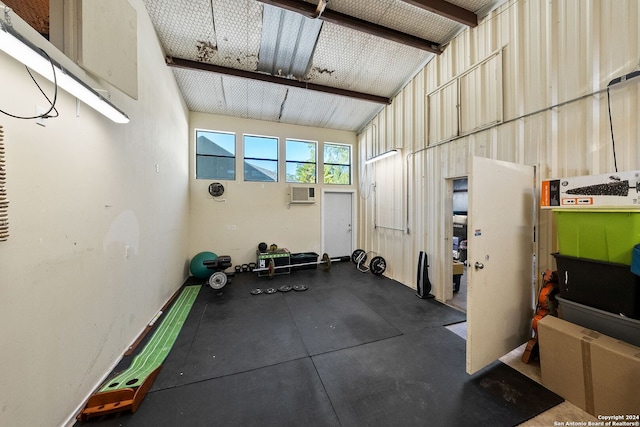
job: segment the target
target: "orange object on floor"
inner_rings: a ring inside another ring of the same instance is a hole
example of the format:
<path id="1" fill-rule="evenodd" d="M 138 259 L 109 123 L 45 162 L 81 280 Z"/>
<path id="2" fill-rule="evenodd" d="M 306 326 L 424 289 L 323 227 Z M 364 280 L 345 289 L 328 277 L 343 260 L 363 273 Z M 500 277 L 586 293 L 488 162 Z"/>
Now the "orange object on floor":
<path id="1" fill-rule="evenodd" d="M 158 375 L 162 366 L 160 366 L 147 377 L 139 387 L 122 389 L 98 393 L 90 397 L 85 407 L 78 417 L 81 421 L 85 421 L 90 418 L 129 410 L 133 413 L 135 413 Z"/>

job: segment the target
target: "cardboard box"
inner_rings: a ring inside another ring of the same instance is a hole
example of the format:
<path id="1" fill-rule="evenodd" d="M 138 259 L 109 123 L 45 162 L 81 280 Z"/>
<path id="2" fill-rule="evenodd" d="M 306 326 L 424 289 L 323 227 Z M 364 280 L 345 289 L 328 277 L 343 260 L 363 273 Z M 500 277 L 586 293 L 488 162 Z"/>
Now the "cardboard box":
<path id="1" fill-rule="evenodd" d="M 640 382 L 640 348 L 614 339 L 553 316 L 546 316 L 538 322 L 541 372 L 543 385 L 592 415 L 637 415 L 640 407 L 640 395 L 637 391 L 637 386 Z"/>
<path id="2" fill-rule="evenodd" d="M 583 366 L 587 363 L 583 358 L 583 347 L 594 339 L 590 331 L 580 326 L 569 323 L 553 316 L 546 316 L 538 322 L 540 358 L 542 384 L 550 390 L 561 396 L 573 404 L 588 412 L 585 391 L 585 379 Z"/>
<path id="3" fill-rule="evenodd" d="M 640 394 L 638 388 L 640 381 L 640 348 L 602 334 L 591 346 L 591 371 L 593 386 L 594 416 L 607 414 L 614 415 L 640 415 Z"/>
<path id="4" fill-rule="evenodd" d="M 464 265 L 462 262 L 454 261 L 453 262 L 453 275 L 460 275 L 464 274 Z"/>
<path id="5" fill-rule="evenodd" d="M 540 200 L 541 208 L 548 208 L 569 207 L 573 208 L 592 207 L 640 208 L 640 197 L 636 188 L 640 180 L 640 171 L 623 172 L 597 175 L 592 175 L 543 180 L 541 184 L 541 195 Z"/>

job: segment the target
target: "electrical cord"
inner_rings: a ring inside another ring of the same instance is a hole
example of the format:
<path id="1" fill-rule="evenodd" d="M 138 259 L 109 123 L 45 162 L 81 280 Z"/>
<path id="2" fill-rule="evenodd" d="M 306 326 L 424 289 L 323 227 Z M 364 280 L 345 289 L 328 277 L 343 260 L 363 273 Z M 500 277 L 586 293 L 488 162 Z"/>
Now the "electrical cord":
<path id="1" fill-rule="evenodd" d="M 617 173 L 618 171 L 616 155 L 615 141 L 613 128 L 612 117 L 611 108 L 610 95 L 610 91 L 608 86 L 607 89 L 607 95 L 608 113 L 610 126 L 610 130 L 612 143 L 612 147 L 614 163 L 615 172 Z"/>
<path id="2" fill-rule="evenodd" d="M 49 61 L 51 65 L 54 79 L 54 92 L 53 101 L 50 100 L 36 80 L 35 78 L 27 66 L 25 66 L 26 70 L 38 89 L 47 100 L 50 104 L 50 108 L 45 112 L 41 114 L 34 116 L 21 116 L 12 114 L 4 110 L 0 109 L 0 113 L 4 114 L 10 117 L 18 119 L 30 120 L 42 118 L 54 118 L 59 116 L 59 113 L 56 108 L 55 105 L 57 101 L 58 90 L 57 77 L 54 64 L 52 60 L 48 54 L 44 50 L 40 50 Z M 51 111 L 55 111 L 55 115 L 50 115 Z"/>

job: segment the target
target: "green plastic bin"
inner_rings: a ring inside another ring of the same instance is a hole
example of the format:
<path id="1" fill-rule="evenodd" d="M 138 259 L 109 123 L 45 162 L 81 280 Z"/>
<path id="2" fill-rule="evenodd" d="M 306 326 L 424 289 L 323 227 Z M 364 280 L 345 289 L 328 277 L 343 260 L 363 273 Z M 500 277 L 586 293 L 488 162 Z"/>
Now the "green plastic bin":
<path id="1" fill-rule="evenodd" d="M 640 211 L 619 210 L 561 209 L 555 209 L 554 213 L 556 221 L 559 253 L 563 255 L 622 264 L 631 265 L 633 247 L 640 242 Z"/>

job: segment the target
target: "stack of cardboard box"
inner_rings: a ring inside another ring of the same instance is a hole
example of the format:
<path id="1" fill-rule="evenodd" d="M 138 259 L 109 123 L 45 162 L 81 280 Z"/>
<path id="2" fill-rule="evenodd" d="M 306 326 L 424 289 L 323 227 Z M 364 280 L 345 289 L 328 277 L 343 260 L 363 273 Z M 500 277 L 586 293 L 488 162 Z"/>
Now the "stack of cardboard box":
<path id="1" fill-rule="evenodd" d="M 539 321 L 538 326 L 542 380 L 544 386 L 594 416 L 638 416 L 640 412 L 640 348 L 597 332 L 552 316 L 547 316 Z M 618 421 L 638 422 L 638 419 L 624 418 Z"/>

